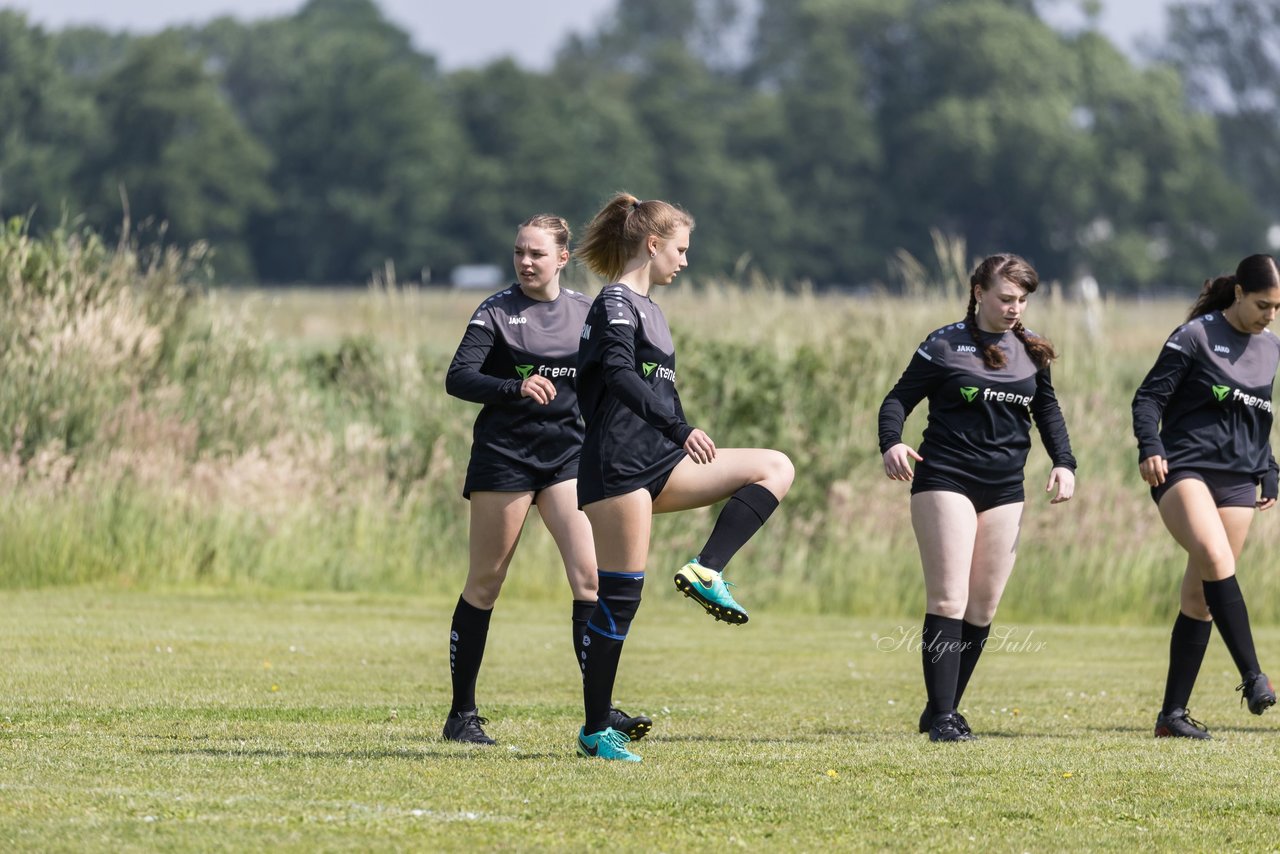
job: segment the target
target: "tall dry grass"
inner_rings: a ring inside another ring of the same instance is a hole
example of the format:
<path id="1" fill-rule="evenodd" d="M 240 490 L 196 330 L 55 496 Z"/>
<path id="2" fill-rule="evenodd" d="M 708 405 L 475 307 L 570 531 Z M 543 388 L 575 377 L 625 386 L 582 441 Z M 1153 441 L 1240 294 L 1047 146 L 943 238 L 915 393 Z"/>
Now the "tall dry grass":
<path id="1" fill-rule="evenodd" d="M 0 582 L 9 587 L 90 582 L 124 585 L 206 584 L 454 593 L 466 567 L 467 503 L 459 496 L 476 407 L 445 396 L 442 376 L 470 311 L 483 295 L 418 290 L 380 281 L 366 291 L 200 292 L 201 250 L 145 255 L 74 233 L 35 240 L 14 225 L 4 232 L 0 258 L 6 308 L 0 327 Z M 875 440 L 877 407 L 926 333 L 961 316 L 964 297 L 861 298 L 787 291 L 758 282 L 745 287 L 683 284 L 658 296 L 673 324 L 686 412 L 722 446 L 768 446 L 787 451 L 799 471 L 792 495 L 731 568 L 746 602 L 856 614 L 917 613 L 923 597 L 905 486 L 884 479 Z M 1032 451 L 1019 567 L 1005 597 L 1001 618 L 1144 622 L 1172 615 L 1182 562 L 1137 477 L 1128 399 L 1185 306 L 1114 301 L 1088 306 L 1048 286 L 1033 299 L 1028 324 L 1052 338 L 1062 355 L 1054 375 L 1081 465 L 1076 500 L 1053 508 L 1039 491 L 1050 467 L 1041 450 Z M 555 547 L 539 526 L 530 525 L 511 572 L 507 595 L 566 597 Z M 1280 538 L 1272 513 L 1258 517 L 1240 572 L 1257 621 L 1280 617 L 1280 585 L 1264 560 Z M 657 519 L 651 565 L 659 577 L 697 552 L 713 521 L 710 509 Z M 924 412 L 908 421 L 907 436 L 918 437 Z"/>

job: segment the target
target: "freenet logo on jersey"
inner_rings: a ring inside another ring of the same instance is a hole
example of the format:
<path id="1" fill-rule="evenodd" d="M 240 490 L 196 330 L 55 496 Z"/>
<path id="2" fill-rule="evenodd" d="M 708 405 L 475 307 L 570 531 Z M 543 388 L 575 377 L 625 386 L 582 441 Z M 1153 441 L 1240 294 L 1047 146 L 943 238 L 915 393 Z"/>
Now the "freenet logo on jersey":
<path id="1" fill-rule="evenodd" d="M 659 379 L 664 379 L 674 384 L 676 383 L 676 372 L 668 368 L 659 365 L 653 362 L 645 362 L 641 365 L 643 373 L 646 378 L 656 374 Z"/>
<path id="2" fill-rule="evenodd" d="M 576 367 L 556 367 L 543 364 L 538 366 L 530 365 L 514 365 L 515 369 L 521 379 L 527 379 L 535 372 L 541 376 L 550 378 L 569 377 L 576 377 Z"/>
<path id="3" fill-rule="evenodd" d="M 994 390 L 990 388 L 969 387 L 960 387 L 959 391 L 967 403 L 972 403 L 978 398 L 980 392 L 983 402 L 989 402 L 1004 403 L 1029 407 L 1034 397 L 1013 392 Z"/>
<path id="4" fill-rule="evenodd" d="M 1273 412 L 1273 407 L 1271 401 L 1261 397 L 1245 393 L 1239 389 L 1221 385 L 1214 385 L 1210 388 L 1216 400 L 1221 403 L 1226 401 L 1229 396 L 1232 401 L 1240 402 L 1246 406 L 1257 408 L 1269 413 Z"/>

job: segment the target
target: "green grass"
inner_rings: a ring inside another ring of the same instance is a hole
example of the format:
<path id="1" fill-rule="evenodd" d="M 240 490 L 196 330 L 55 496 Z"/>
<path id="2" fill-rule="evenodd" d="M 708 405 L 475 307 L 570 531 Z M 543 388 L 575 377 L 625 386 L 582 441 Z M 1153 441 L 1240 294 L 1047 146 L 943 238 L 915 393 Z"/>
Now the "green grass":
<path id="1" fill-rule="evenodd" d="M 1214 640 L 1191 707 L 1217 736 L 1212 743 L 1156 742 L 1150 733 L 1163 682 L 1167 629 L 1012 624 L 996 619 L 1022 647 L 988 651 L 963 706 L 981 741 L 965 745 L 933 745 L 913 730 L 922 703 L 918 653 L 895 644 L 918 620 L 790 615 L 753 600 L 747 576 L 742 600 L 752 603 L 753 622 L 739 629 L 716 624 L 655 578 L 627 645 L 616 698 L 624 708 L 652 713 L 656 730 L 636 748 L 646 761 L 627 767 L 578 759 L 572 749 L 581 698 L 568 632 L 568 605 L 504 599 L 496 611 L 479 696 L 499 748 L 475 749 L 436 740 L 448 700 L 445 650 L 450 598 L 321 593 L 266 595 L 194 590 L 144 593 L 86 587 L 0 594 L 0 650 L 0 847 L 19 850 L 540 850 L 889 849 L 995 850 L 1272 848 L 1280 800 L 1270 781 L 1280 752 L 1274 716 L 1255 718 L 1239 707 L 1228 656 Z M 1263 664 L 1280 656 L 1280 631 L 1258 632 Z"/>

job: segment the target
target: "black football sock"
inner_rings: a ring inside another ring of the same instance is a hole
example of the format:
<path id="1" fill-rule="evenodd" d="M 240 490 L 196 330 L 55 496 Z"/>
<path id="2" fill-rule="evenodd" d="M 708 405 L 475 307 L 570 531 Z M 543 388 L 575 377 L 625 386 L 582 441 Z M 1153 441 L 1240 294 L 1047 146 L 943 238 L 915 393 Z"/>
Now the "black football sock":
<path id="1" fill-rule="evenodd" d="M 583 677 L 584 715 L 584 730 L 588 735 L 606 729 L 612 702 L 613 689 L 623 644 L 640 602 L 644 578 L 643 573 L 621 573 L 600 571 L 597 603 L 588 621 L 585 637 L 586 656 Z"/>
<path id="2" fill-rule="evenodd" d="M 1203 581 L 1202 585 L 1213 622 L 1217 627 L 1242 677 L 1246 678 L 1260 672 L 1246 605 L 1235 575 L 1218 581 Z"/>
<path id="3" fill-rule="evenodd" d="M 922 641 L 922 661 L 929 708 L 934 715 L 955 710 L 955 701 L 960 661 L 960 650 L 963 620 L 955 618 L 948 618 L 926 613 Z"/>
<path id="4" fill-rule="evenodd" d="M 583 642 L 589 617 L 596 607 L 595 601 L 574 600 L 572 604 L 572 618 L 573 642 L 576 662 L 581 672 L 585 666 L 585 647 Z"/>
<path id="5" fill-rule="evenodd" d="M 1166 715 L 1176 708 L 1186 709 L 1211 636 L 1212 621 L 1196 620 L 1180 612 L 1171 632 L 1169 666 L 1161 715 Z"/>
<path id="6" fill-rule="evenodd" d="M 990 624 L 983 626 L 978 626 L 963 620 L 961 635 L 961 648 L 954 703 L 958 708 L 967 685 L 981 656 L 990 632 Z"/>
<path id="7" fill-rule="evenodd" d="M 475 687 L 484 652 L 492 610 L 483 610 L 470 605 L 460 596 L 452 618 L 450 646 L 450 665 L 453 696 L 450 715 L 476 710 Z"/>
<path id="8" fill-rule="evenodd" d="M 715 570 L 722 570 L 739 550 L 763 525 L 778 506 L 779 501 L 768 489 L 758 484 L 750 484 L 737 490 L 724 506 L 719 515 L 709 538 L 699 555 L 699 564 Z"/>

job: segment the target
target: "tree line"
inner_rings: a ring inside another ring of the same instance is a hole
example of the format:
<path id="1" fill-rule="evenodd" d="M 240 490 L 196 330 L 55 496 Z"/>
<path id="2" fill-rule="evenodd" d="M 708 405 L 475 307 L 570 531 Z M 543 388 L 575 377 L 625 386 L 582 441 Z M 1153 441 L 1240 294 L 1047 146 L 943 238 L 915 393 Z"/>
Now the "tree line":
<path id="1" fill-rule="evenodd" d="M 0 11 L 0 215 L 26 217 L 36 231 L 73 221 L 113 235 L 127 223 L 153 240 L 212 243 L 217 275 L 228 282 L 360 282 L 390 262 L 401 280 L 441 281 L 457 263 L 505 262 L 514 225 L 533 212 L 553 210 L 579 226 L 617 188 L 681 203 L 699 220 L 693 252 L 699 272 L 844 286 L 887 281 L 887 261 L 899 249 L 927 255 L 931 229 L 964 238 L 975 254 L 1012 249 L 1030 258 L 1047 278 L 1092 274 L 1111 287 L 1133 290 L 1196 281 L 1261 248 L 1280 208 L 1280 60 L 1280 0 L 1188 0 L 1171 6 L 1166 43 L 1137 63 L 1089 24 L 1071 33 L 1053 29 L 1029 0 L 622 0 L 596 31 L 547 46 L 551 69 L 533 72 L 507 60 L 446 74 L 369 0 L 310 0 L 293 15 L 250 22 L 226 18 L 140 37 L 81 27 L 47 32 L 14 11 Z"/>

